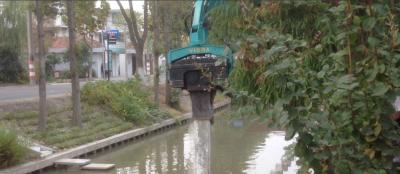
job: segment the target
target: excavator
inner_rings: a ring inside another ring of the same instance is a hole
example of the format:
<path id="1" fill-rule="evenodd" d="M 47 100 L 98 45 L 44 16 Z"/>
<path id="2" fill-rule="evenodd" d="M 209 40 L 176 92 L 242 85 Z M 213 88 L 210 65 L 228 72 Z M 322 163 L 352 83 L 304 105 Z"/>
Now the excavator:
<path id="1" fill-rule="evenodd" d="M 183 48 L 175 49 L 168 51 L 167 60 L 169 65 L 168 72 L 169 84 L 174 88 L 180 88 L 186 90 L 190 93 L 192 104 L 192 110 L 193 118 L 197 120 L 213 120 L 213 101 L 217 90 L 223 90 L 227 85 L 227 78 L 233 67 L 234 61 L 231 49 L 223 45 L 216 45 L 210 44 L 208 39 L 209 25 L 208 19 L 210 11 L 218 5 L 223 5 L 224 0 L 195 0 L 192 16 L 192 23 L 189 32 L 190 41 L 188 46 Z"/>

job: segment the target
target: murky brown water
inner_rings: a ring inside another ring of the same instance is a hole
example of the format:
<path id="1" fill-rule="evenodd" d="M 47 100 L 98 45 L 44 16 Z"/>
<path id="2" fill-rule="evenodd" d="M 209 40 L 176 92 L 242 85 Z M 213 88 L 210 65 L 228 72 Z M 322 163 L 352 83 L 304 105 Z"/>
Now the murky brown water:
<path id="1" fill-rule="evenodd" d="M 295 164 L 294 158 L 285 156 L 286 150 L 283 148 L 292 143 L 284 140 L 284 132 L 271 130 L 263 124 L 256 121 L 232 122 L 228 116 L 218 115 L 211 129 L 211 157 L 210 171 L 214 174 L 240 174 L 242 173 L 255 174 L 283 173 L 288 174 L 296 173 L 298 168 Z M 51 174 L 93 174 L 97 173 L 104 174 L 114 173 L 123 174 L 181 174 L 191 173 L 191 166 L 190 162 L 193 157 L 193 130 L 191 125 L 187 125 L 145 139 L 139 142 L 114 149 L 91 157 L 93 162 L 102 163 L 112 163 L 116 164 L 116 168 L 105 172 L 81 171 L 78 169 L 66 169 L 49 171 L 44 173 Z"/>

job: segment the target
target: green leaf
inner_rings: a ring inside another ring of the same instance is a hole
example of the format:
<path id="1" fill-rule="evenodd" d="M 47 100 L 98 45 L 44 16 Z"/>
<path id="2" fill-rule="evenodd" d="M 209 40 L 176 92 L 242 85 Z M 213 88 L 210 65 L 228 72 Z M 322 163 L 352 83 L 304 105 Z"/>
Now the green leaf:
<path id="1" fill-rule="evenodd" d="M 369 17 L 363 21 L 363 28 L 368 31 L 370 31 L 373 27 L 374 29 L 374 27 L 376 23 L 376 19 L 372 17 Z"/>
<path id="2" fill-rule="evenodd" d="M 374 86 L 373 92 L 372 96 L 382 96 L 387 92 L 389 88 L 383 83 L 381 82 L 379 82 L 375 85 Z"/>
<path id="3" fill-rule="evenodd" d="M 289 125 L 285 135 L 285 140 L 289 140 L 293 138 L 295 136 L 296 132 L 292 125 Z"/>
<path id="4" fill-rule="evenodd" d="M 368 37 L 368 41 L 367 39 L 368 44 L 372 47 L 376 47 L 379 43 L 380 42 L 377 38 L 373 37 Z"/>
<path id="5" fill-rule="evenodd" d="M 378 123 L 376 123 L 375 126 L 374 131 L 374 135 L 377 136 L 381 133 L 382 129 L 382 125 Z"/>

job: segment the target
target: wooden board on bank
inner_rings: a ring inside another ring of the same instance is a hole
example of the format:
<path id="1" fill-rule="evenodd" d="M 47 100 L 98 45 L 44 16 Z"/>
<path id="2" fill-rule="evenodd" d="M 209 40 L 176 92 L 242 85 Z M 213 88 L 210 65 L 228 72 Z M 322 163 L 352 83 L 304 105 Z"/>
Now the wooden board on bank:
<path id="1" fill-rule="evenodd" d="M 111 169 L 115 167 L 115 164 L 110 164 L 96 163 L 92 163 L 87 165 L 86 165 L 82 167 L 82 169 L 87 170 L 107 170 Z"/>
<path id="2" fill-rule="evenodd" d="M 55 160 L 55 165 L 59 165 L 74 166 L 83 166 L 89 164 L 91 160 L 89 159 L 61 159 L 56 161 Z"/>

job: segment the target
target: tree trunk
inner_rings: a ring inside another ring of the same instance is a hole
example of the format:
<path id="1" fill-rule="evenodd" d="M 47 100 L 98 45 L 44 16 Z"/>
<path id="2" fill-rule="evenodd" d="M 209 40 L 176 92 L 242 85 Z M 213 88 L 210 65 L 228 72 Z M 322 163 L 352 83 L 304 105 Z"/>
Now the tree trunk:
<path id="1" fill-rule="evenodd" d="M 39 77 L 39 112 L 38 129 L 41 131 L 45 130 L 47 125 L 46 120 L 47 122 L 47 117 L 48 113 L 47 111 L 46 90 L 46 79 L 45 62 L 45 58 L 44 56 L 45 52 L 44 43 L 44 39 L 43 22 L 42 3 L 40 0 L 36 0 L 36 10 L 37 24 L 39 47 L 38 57 L 39 59 L 39 72 L 40 70 Z"/>
<path id="2" fill-rule="evenodd" d="M 144 75 L 143 58 L 144 45 L 146 41 L 147 37 L 148 27 L 148 0 L 144 0 L 143 17 L 143 32 L 140 32 L 139 25 L 138 21 L 133 9 L 132 0 L 129 0 L 129 16 L 128 14 L 123 6 L 120 1 L 122 0 L 118 0 L 116 1 L 125 20 L 127 24 L 130 38 L 131 42 L 135 48 L 136 52 L 136 57 L 135 55 L 136 61 L 135 60 L 136 66 L 136 73 L 141 76 Z M 141 35 L 139 34 L 142 33 Z"/>
<path id="3" fill-rule="evenodd" d="M 165 76 L 166 74 L 165 80 L 166 78 L 165 87 L 165 101 L 168 106 L 172 106 L 171 97 L 171 88 L 169 84 L 169 65 L 168 61 L 165 61 L 166 71 Z M 168 55 L 168 51 L 171 49 L 171 45 L 170 38 L 168 35 L 169 34 L 164 34 L 163 36 L 164 44 L 165 49 L 166 47 L 166 51 L 165 55 Z M 165 24 L 164 27 L 166 27 Z M 165 29 L 164 31 L 166 31 Z"/>
<path id="4" fill-rule="evenodd" d="M 166 76 L 165 89 L 165 101 L 168 106 L 172 106 L 171 97 L 171 87 L 169 83 L 169 64 L 166 60 L 166 74 L 165 72 Z"/>
<path id="5" fill-rule="evenodd" d="M 136 48 L 135 46 L 136 54 L 136 71 L 135 73 L 141 77 L 144 75 L 143 57 L 144 53 L 143 55 L 144 48 L 143 50 L 144 44 L 145 43 L 139 43 L 139 46 L 138 44 Z"/>
<path id="6" fill-rule="evenodd" d="M 69 46 L 70 68 L 71 73 L 72 91 L 72 96 L 73 110 L 72 121 L 73 125 L 78 126 L 82 128 L 81 114 L 80 101 L 80 93 L 79 78 L 77 62 L 76 57 L 76 51 L 74 46 L 75 44 L 75 28 L 74 7 L 74 0 L 68 0 L 67 3 L 68 28 L 69 32 Z"/>
<path id="7" fill-rule="evenodd" d="M 154 98 L 155 96 L 154 100 L 157 105 L 159 104 L 159 74 L 160 76 L 159 69 L 159 54 L 154 54 L 154 59 L 153 57 L 154 64 L 153 69 L 154 69 L 153 73 L 154 71 Z"/>
<path id="8" fill-rule="evenodd" d="M 92 63 L 94 54 L 93 51 L 93 42 L 94 38 L 93 40 L 93 35 L 90 35 L 91 39 L 91 45 L 90 47 L 91 53 L 88 64 L 89 68 L 88 66 L 89 71 L 88 69 L 89 73 L 88 71 L 89 75 L 88 73 L 89 77 L 89 81 L 93 80 L 92 79 Z"/>
<path id="9" fill-rule="evenodd" d="M 153 6 L 153 10 L 152 14 L 153 18 L 152 23 L 153 21 L 153 59 L 154 63 L 153 67 L 154 81 L 154 100 L 157 105 L 159 104 L 159 59 L 160 52 L 159 49 L 160 40 L 159 33 L 159 21 L 157 20 L 159 17 L 158 5 L 158 1 L 153 0 L 155 1 L 152 2 Z"/>

